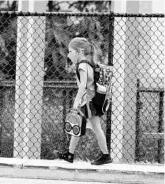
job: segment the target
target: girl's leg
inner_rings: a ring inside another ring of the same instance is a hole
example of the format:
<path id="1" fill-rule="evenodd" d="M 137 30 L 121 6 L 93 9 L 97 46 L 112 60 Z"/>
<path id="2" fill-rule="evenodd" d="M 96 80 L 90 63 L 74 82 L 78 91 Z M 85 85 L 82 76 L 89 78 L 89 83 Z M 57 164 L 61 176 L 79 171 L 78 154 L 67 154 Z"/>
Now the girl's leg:
<path id="1" fill-rule="evenodd" d="M 90 119 L 93 130 L 94 131 L 98 141 L 99 146 L 102 152 L 102 153 L 101 157 L 96 160 L 90 163 L 93 165 L 100 165 L 105 164 L 112 163 L 112 160 L 109 154 L 106 142 L 106 138 L 104 133 L 101 127 L 100 120 L 101 119 L 97 116 L 93 117 Z"/>
<path id="2" fill-rule="evenodd" d="M 74 154 L 74 152 L 79 141 L 80 137 L 78 137 L 72 136 L 70 141 L 69 150 L 70 153 Z"/>
<path id="3" fill-rule="evenodd" d="M 61 159 L 62 159 L 71 163 L 73 163 L 74 156 L 74 152 L 80 138 L 78 137 L 76 137 L 72 136 L 70 141 L 69 150 L 68 152 L 64 153 L 58 153 L 58 157 Z"/>
<path id="4" fill-rule="evenodd" d="M 95 134 L 98 141 L 99 146 L 103 154 L 107 154 L 109 153 L 108 150 L 107 146 L 106 139 L 105 135 L 101 127 L 100 121 L 100 117 L 99 116 L 95 116 L 91 118 L 90 119 L 90 123 L 91 121 L 92 128 Z"/>

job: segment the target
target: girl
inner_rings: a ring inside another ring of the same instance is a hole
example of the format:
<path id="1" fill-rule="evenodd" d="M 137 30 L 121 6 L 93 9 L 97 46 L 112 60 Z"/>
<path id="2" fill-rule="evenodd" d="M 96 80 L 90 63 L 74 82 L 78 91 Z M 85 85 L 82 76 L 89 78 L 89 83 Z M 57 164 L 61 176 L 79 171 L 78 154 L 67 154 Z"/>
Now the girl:
<path id="1" fill-rule="evenodd" d="M 111 163 L 112 161 L 108 152 L 106 140 L 105 136 L 100 123 L 101 109 L 94 107 L 92 100 L 95 95 L 94 76 L 94 72 L 92 67 L 87 63 L 80 63 L 78 69 L 80 78 L 77 77 L 78 92 L 74 101 L 73 108 L 76 109 L 81 108 L 82 112 L 84 112 L 86 116 L 86 117 L 90 122 L 93 130 L 95 134 L 98 141 L 99 146 L 102 152 L 102 156 L 97 160 L 91 163 L 91 164 L 96 165 Z M 76 66 L 80 61 L 85 60 L 91 63 L 91 65 L 95 65 L 96 59 L 96 52 L 94 47 L 87 39 L 79 37 L 77 37 L 72 39 L 68 46 L 69 51 L 68 58 Z M 78 137 L 72 136 L 70 141 L 69 150 L 67 153 L 61 154 L 59 152 L 59 158 L 63 159 L 71 163 L 73 163 L 74 156 L 74 152 L 78 143 L 80 138 Z"/>

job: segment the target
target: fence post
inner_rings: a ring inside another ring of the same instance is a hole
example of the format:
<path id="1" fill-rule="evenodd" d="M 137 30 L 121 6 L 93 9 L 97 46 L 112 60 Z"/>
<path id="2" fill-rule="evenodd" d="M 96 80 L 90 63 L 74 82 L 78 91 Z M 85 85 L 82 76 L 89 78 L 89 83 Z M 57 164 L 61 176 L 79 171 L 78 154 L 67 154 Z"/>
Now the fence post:
<path id="1" fill-rule="evenodd" d="M 124 91 L 123 112 L 123 136 L 122 145 L 123 143 L 122 151 L 123 155 L 122 160 L 122 162 L 134 162 L 135 156 L 135 140 L 136 134 L 135 136 L 136 129 L 135 125 L 136 119 L 136 105 L 137 81 L 138 73 L 139 53 L 139 49 L 138 51 L 139 45 L 139 40 L 138 42 L 139 34 L 138 30 L 139 26 L 139 22 L 138 18 L 134 17 L 128 17 L 126 20 L 126 31 L 125 52 L 125 59 L 124 63 L 125 67 L 124 74 Z M 139 2 L 137 1 L 127 1 L 127 13 L 139 13 Z"/>
<path id="2" fill-rule="evenodd" d="M 114 17 L 110 15 L 109 18 L 109 31 L 108 35 L 109 43 L 108 60 L 108 65 L 112 67 L 113 67 L 113 55 L 114 39 Z M 111 153 L 111 135 L 112 131 L 111 133 L 112 117 L 112 98 L 110 104 L 108 111 L 107 112 L 107 116 L 106 131 L 106 135 L 107 145 L 110 155 Z"/>
<path id="3" fill-rule="evenodd" d="M 114 80 L 113 105 L 112 128 L 112 157 L 115 162 L 134 162 L 135 156 L 135 134 L 136 130 L 135 126 L 136 114 L 136 83 L 138 74 L 139 54 L 139 22 L 139 18 L 130 17 L 126 18 L 122 18 L 122 22 L 120 21 L 121 25 L 118 25 L 119 19 L 117 16 L 115 19 L 115 26 L 114 56 Z M 146 4 L 152 2 L 147 2 L 143 8 L 143 2 L 137 1 L 121 1 L 115 2 L 114 0 L 113 5 L 114 11 L 118 13 L 139 13 L 144 11 L 146 13 L 151 11 L 151 4 Z M 122 47 L 117 46 L 122 44 Z"/>
<path id="4" fill-rule="evenodd" d="M 1 157 L 2 149 L 2 126 L 0 122 L 0 155 Z"/>
<path id="5" fill-rule="evenodd" d="M 2 129 L 2 120 L 1 117 L 2 119 L 1 115 L 3 110 L 3 104 L 4 106 L 3 101 L 4 95 L 3 91 L 3 87 L 0 86 L 0 156 L 3 156 L 1 155 L 2 153 L 2 132 L 3 134 Z M 0 80 L 0 84 L 1 86 L 1 82 Z"/>
<path id="6" fill-rule="evenodd" d="M 163 133 L 163 112 L 164 96 L 164 91 L 161 91 L 159 94 L 159 114 L 158 129 L 158 133 Z M 159 140 L 158 138 L 158 155 L 157 160 L 158 158 L 158 163 L 163 163 L 163 153 L 161 153 L 163 149 L 163 145 L 164 141 L 161 137 Z"/>
<path id="7" fill-rule="evenodd" d="M 113 82 L 112 95 L 113 93 L 112 100 L 112 112 L 111 135 L 111 156 L 113 160 L 113 162 L 118 163 L 122 162 L 122 158 L 123 156 L 122 151 L 123 143 L 122 145 L 123 135 L 123 114 L 124 106 L 123 108 L 124 94 L 124 63 L 125 57 L 124 59 L 125 49 L 125 44 L 126 38 L 125 34 L 126 28 L 125 21 L 126 23 L 126 18 L 122 18 L 122 22 L 120 17 L 115 17 L 114 20 L 114 37 L 113 46 L 114 44 L 113 51 L 113 72 L 114 76 L 113 78 Z M 126 3 L 127 2 L 119 0 L 121 1 L 112 1 L 112 10 L 116 13 L 125 13 L 127 12 L 122 12 L 126 10 Z M 121 40 L 121 35 L 123 35 Z"/>
<path id="8" fill-rule="evenodd" d="M 142 63 L 142 59 L 144 61 L 143 68 L 145 68 L 145 77 L 143 75 L 142 78 L 148 78 L 149 76 L 148 72 L 148 68 L 150 67 L 148 63 L 149 55 L 142 54 L 145 47 L 148 51 L 150 47 L 148 41 L 149 43 L 148 37 L 141 37 L 141 34 L 143 34 L 143 29 L 140 29 L 142 25 L 146 25 L 146 20 L 143 20 L 143 18 L 135 18 L 131 17 L 127 19 L 126 24 L 126 32 L 127 36 L 126 41 L 125 67 L 124 91 L 124 113 L 123 111 L 124 124 L 123 135 L 124 133 L 123 146 L 124 144 L 123 151 L 123 162 L 134 162 L 135 156 L 135 140 L 136 134 L 135 136 L 136 130 L 135 124 L 136 118 L 136 87 L 137 77 L 141 78 L 140 77 L 139 66 L 139 58 L 141 63 Z M 127 13 L 151 13 L 152 6 L 152 2 L 131 1 L 127 1 Z M 148 30 L 148 34 L 149 34 L 150 26 L 150 22 L 149 22 L 146 29 Z"/>
<path id="9" fill-rule="evenodd" d="M 14 136 L 14 157 L 21 158 L 40 158 L 41 144 L 41 134 L 42 112 L 42 105 L 43 87 L 44 65 L 45 38 L 45 16 L 40 17 L 38 16 L 21 16 L 17 18 L 17 46 L 16 69 L 16 75 L 15 98 L 15 113 Z M 19 1 L 18 6 L 18 11 L 28 12 L 45 12 L 46 8 L 46 1 L 29 1 Z"/>
<path id="10" fill-rule="evenodd" d="M 136 120 L 135 124 L 136 128 L 136 132 L 135 147 L 135 161 L 139 161 L 139 155 L 140 149 L 139 150 L 140 143 L 139 145 L 140 133 L 140 110 L 141 106 L 140 97 L 140 90 L 139 92 L 140 85 L 140 81 L 138 78 L 137 83 L 137 87 L 136 102 Z"/>

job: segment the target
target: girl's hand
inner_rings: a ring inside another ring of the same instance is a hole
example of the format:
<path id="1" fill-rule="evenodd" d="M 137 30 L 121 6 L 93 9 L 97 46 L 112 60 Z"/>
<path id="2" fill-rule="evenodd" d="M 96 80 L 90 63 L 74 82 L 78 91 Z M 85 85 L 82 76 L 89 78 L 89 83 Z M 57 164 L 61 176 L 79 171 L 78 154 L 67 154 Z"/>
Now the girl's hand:
<path id="1" fill-rule="evenodd" d="M 74 102 L 73 109 L 76 109 L 77 110 L 79 105 L 77 104 L 79 103 Z"/>

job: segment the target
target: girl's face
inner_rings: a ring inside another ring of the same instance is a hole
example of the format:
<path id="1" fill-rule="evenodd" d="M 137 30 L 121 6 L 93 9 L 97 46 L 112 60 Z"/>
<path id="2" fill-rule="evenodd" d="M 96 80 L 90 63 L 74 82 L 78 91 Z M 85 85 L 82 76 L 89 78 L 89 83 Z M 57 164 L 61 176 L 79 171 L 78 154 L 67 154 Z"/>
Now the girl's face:
<path id="1" fill-rule="evenodd" d="M 77 51 L 70 47 L 68 48 L 69 50 L 69 52 L 67 56 L 72 62 L 74 64 L 76 64 L 78 62 L 79 54 Z"/>

